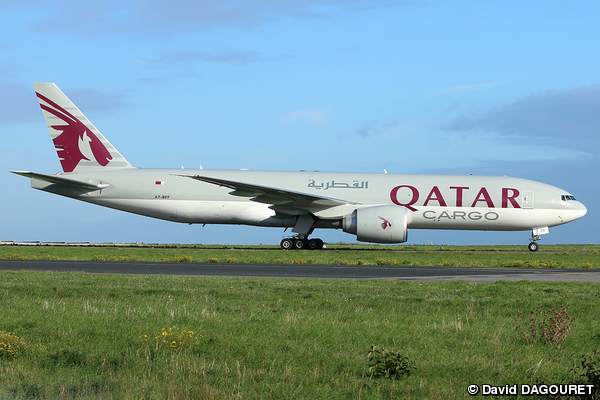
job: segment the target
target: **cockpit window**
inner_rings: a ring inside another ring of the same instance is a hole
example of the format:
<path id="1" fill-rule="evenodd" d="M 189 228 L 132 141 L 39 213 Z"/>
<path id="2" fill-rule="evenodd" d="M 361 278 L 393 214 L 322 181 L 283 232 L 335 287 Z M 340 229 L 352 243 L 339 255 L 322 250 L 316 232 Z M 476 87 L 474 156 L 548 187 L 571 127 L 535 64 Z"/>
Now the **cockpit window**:
<path id="1" fill-rule="evenodd" d="M 564 201 L 576 201 L 575 197 L 571 195 L 561 195 L 561 200 Z"/>

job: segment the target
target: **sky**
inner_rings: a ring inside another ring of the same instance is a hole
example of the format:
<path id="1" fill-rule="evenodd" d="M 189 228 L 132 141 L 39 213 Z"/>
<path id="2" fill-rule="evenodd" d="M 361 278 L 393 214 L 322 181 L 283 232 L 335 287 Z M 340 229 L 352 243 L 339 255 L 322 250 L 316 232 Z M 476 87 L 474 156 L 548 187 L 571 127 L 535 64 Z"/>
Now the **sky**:
<path id="1" fill-rule="evenodd" d="M 0 0 L 0 133 L 5 142 L 0 148 L 1 219 L 0 240 L 47 241 L 239 244 L 277 244 L 286 233 L 277 228 L 177 224 L 111 210 L 31 189 L 28 179 L 9 173 L 13 169 L 55 174 L 61 169 L 31 83 L 54 82 L 134 166 L 153 168 L 176 168 L 292 170 L 445 174 L 504 175 L 536 180 L 565 189 L 588 207 L 588 214 L 579 220 L 550 230 L 540 243 L 599 243 L 600 214 L 597 207 L 600 148 L 600 47 L 599 2 L 582 0 L 578 2 L 490 0 L 422 1 L 367 0 L 216 0 L 106 0 L 102 2 L 19 0 Z M 410 230 L 407 244 L 528 244 L 529 232 L 478 232 Z M 323 229 L 312 234 L 328 242 L 355 242 L 354 235 Z"/>

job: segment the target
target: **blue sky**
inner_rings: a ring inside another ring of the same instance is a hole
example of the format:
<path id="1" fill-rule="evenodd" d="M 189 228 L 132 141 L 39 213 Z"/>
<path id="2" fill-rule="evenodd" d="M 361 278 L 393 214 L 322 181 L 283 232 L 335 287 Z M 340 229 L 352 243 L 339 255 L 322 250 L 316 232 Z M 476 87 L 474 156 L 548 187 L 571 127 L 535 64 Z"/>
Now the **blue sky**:
<path id="1" fill-rule="evenodd" d="M 53 174 L 61 169 L 31 85 L 38 81 L 56 82 L 130 162 L 139 167 L 171 167 L 231 169 L 301 170 L 450 174 L 505 175 L 541 181 L 570 191 L 589 208 L 584 219 L 551 230 L 540 243 L 600 243 L 596 228 L 600 222 L 596 205 L 600 140 L 599 32 L 600 2 L 515 1 L 269 0 L 172 1 L 103 1 L 101 5 L 76 1 L 0 0 L 0 131 L 6 143 L 0 149 L 2 196 L 1 240 L 203 243 L 278 243 L 283 235 L 282 229 L 226 226 L 185 226 L 110 210 L 29 189 L 29 181 L 7 171 L 20 169 Z M 408 243 L 461 244 L 527 244 L 529 233 L 459 232 L 410 230 Z M 327 241 L 356 241 L 353 235 L 324 230 L 316 234 Z"/>

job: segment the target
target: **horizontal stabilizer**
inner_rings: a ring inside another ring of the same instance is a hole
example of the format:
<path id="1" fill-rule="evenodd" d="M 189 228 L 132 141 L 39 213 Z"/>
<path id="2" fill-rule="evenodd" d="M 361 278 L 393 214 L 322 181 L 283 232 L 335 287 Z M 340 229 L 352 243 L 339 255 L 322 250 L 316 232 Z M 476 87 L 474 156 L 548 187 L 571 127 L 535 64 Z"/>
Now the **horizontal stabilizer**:
<path id="1" fill-rule="evenodd" d="M 65 177 L 61 175 L 49 175 L 38 173 L 26 171 L 10 171 L 13 173 L 23 176 L 31 178 L 49 182 L 55 184 L 69 186 L 75 188 L 83 188 L 89 190 L 98 190 L 111 186 L 106 183 L 99 183 L 85 182 L 72 179 Z"/>

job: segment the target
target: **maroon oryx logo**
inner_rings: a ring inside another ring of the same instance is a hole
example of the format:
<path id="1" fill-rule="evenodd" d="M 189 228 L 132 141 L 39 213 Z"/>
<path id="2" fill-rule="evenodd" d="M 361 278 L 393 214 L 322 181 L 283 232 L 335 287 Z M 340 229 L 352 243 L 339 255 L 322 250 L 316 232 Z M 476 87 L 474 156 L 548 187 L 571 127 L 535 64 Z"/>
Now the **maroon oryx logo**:
<path id="1" fill-rule="evenodd" d="M 382 220 L 383 222 L 381 224 L 383 230 L 384 228 L 384 230 L 389 227 L 391 228 L 392 226 L 392 224 L 386 219 L 380 216 L 378 218 Z"/>
<path id="2" fill-rule="evenodd" d="M 102 166 L 106 166 L 113 158 L 102 142 L 80 121 L 65 109 L 41 94 L 36 93 L 39 99 L 44 101 L 47 105 L 40 103 L 41 108 L 45 111 L 59 118 L 64 121 L 67 125 L 51 125 L 52 129 L 63 132 L 53 139 L 53 141 L 64 172 L 72 172 L 77 166 L 81 160 L 86 160 L 90 161 L 93 159 Z"/>

